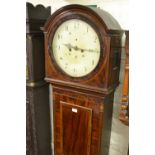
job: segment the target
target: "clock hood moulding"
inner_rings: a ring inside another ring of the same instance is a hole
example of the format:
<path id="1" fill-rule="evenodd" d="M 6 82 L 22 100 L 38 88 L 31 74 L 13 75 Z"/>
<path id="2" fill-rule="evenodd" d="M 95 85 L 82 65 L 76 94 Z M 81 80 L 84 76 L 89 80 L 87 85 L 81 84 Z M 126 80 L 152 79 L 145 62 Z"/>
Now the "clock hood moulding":
<path id="1" fill-rule="evenodd" d="M 121 30 L 121 26 L 119 24 L 114 18 L 112 15 L 105 11 L 100 9 L 101 8 L 90 8 L 93 10 L 99 15 L 100 15 L 100 16 L 105 23 L 105 25 L 106 25 L 108 30 L 110 31 L 111 29 L 111 31 L 116 30 Z"/>
<path id="2" fill-rule="evenodd" d="M 57 15 L 63 13 L 65 9 L 68 10 L 70 10 L 70 13 L 75 10 L 84 10 L 88 12 L 86 13 L 92 14 L 97 17 L 101 20 L 104 26 L 104 28 L 107 34 L 108 33 L 114 33 L 112 32 L 117 33 L 118 31 L 118 33 L 122 32 L 123 34 L 124 30 L 122 30 L 120 25 L 119 24 L 113 16 L 107 12 L 99 8 L 92 8 L 81 5 L 75 4 L 71 4 L 73 5 L 67 5 L 59 9 L 53 13 L 51 17 L 49 17 L 49 18 L 44 26 L 44 32 L 47 32 L 48 30 L 49 25 L 53 19 L 54 20 L 57 16 Z"/>

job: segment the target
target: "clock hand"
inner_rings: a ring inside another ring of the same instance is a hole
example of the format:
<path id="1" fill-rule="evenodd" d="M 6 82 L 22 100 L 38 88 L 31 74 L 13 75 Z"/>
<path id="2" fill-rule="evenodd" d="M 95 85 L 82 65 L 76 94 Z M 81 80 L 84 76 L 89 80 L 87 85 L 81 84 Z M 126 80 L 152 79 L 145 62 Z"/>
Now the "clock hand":
<path id="1" fill-rule="evenodd" d="M 72 46 L 69 42 L 68 44 L 64 44 L 71 52 L 71 48 L 72 48 L 77 51 L 78 50 L 80 50 L 80 48 L 76 46 Z"/>
<path id="2" fill-rule="evenodd" d="M 97 53 L 99 52 L 92 49 L 83 49 L 76 46 L 71 46 L 73 49 L 77 51 L 78 50 L 80 50 L 83 54 L 84 51 L 91 52 L 97 52 Z"/>
<path id="3" fill-rule="evenodd" d="M 80 48 L 76 46 L 72 46 L 73 49 L 77 51 L 78 50 L 80 50 Z"/>
<path id="4" fill-rule="evenodd" d="M 67 50 L 71 51 L 72 46 L 69 42 L 68 44 L 63 44 L 69 49 Z"/>
<path id="5" fill-rule="evenodd" d="M 71 44 L 64 44 L 67 48 L 71 48 Z"/>
<path id="6" fill-rule="evenodd" d="M 86 51 L 90 52 L 94 52 L 98 53 L 98 51 L 91 49 L 83 49 Z"/>
<path id="7" fill-rule="evenodd" d="M 75 51 L 76 51 L 80 50 L 83 54 L 84 51 L 89 52 L 97 52 L 97 53 L 99 52 L 92 49 L 84 49 L 80 48 L 77 46 L 72 46 L 69 42 L 68 44 L 64 44 L 69 50 L 70 52 L 72 47 Z"/>
<path id="8" fill-rule="evenodd" d="M 82 52 L 86 51 L 86 49 L 79 48 L 78 46 L 73 46 L 70 44 L 69 44 L 71 48 L 72 48 L 76 51 L 80 50 Z"/>
<path id="9" fill-rule="evenodd" d="M 97 53 L 99 52 L 92 49 L 81 49 L 83 48 L 80 49 L 82 53 L 83 52 L 85 51 L 88 52 L 97 52 Z"/>

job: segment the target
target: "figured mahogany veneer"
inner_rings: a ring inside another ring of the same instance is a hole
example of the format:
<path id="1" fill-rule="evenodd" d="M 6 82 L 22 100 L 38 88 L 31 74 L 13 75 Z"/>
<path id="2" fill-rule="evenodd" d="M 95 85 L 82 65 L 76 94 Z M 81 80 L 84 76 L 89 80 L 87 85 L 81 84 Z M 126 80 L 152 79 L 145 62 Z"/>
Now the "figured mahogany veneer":
<path id="1" fill-rule="evenodd" d="M 110 138 L 111 124 L 111 120 L 113 101 L 113 93 L 104 98 L 100 96 L 95 96 L 78 92 L 75 92 L 71 90 L 57 87 L 53 87 L 53 91 L 54 93 L 51 97 L 53 96 L 53 100 L 54 106 L 53 104 L 54 112 L 53 111 L 54 119 L 54 134 L 55 154 L 60 155 L 64 154 L 65 155 L 93 155 L 106 154 L 109 149 Z M 71 110 L 77 110 L 77 113 L 73 111 Z"/>
<path id="2" fill-rule="evenodd" d="M 50 97 L 53 104 L 53 111 L 52 115 L 53 117 L 53 129 L 54 155 L 108 155 L 109 153 L 110 138 L 111 132 L 112 111 L 113 109 L 113 98 L 115 89 L 119 83 L 120 58 L 121 50 L 121 40 L 122 32 L 119 27 L 117 22 L 113 19 L 111 15 L 99 9 L 93 10 L 87 7 L 79 5 L 70 5 L 61 8 L 54 13 L 50 17 L 47 21 L 44 27 L 45 41 L 45 61 L 46 75 L 45 80 L 51 84 L 52 88 L 52 92 L 50 93 Z M 54 34 L 59 25 L 65 21 L 71 19 L 78 19 L 83 20 L 92 26 L 98 35 L 100 40 L 101 52 L 99 63 L 93 72 L 83 77 L 74 78 L 69 76 L 62 71 L 57 65 L 53 57 L 51 45 Z"/>

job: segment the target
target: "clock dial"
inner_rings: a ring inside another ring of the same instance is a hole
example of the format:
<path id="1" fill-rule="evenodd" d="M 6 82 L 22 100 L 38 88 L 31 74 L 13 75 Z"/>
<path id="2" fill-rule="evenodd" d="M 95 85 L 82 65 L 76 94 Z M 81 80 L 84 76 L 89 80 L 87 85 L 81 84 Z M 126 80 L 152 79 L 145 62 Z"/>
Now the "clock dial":
<path id="1" fill-rule="evenodd" d="M 54 35 L 54 37 L 52 43 L 53 55 L 56 62 L 59 67 L 67 74 L 73 77 L 80 77 L 85 76 L 94 70 L 97 65 L 99 61 L 100 55 L 100 44 L 98 36 L 94 29 L 87 23 L 81 20 L 77 19 L 72 19 L 62 23 L 57 29 Z"/>

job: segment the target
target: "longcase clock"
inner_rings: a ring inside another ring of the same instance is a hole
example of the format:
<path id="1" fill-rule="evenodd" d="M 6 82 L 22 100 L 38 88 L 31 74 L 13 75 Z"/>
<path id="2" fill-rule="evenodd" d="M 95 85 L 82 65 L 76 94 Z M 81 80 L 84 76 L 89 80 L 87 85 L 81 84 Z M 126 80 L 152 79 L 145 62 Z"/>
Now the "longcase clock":
<path id="1" fill-rule="evenodd" d="M 50 116 L 49 103 L 49 99 L 48 92 L 49 94 L 48 84 L 44 79 L 45 75 L 45 71 L 44 46 L 44 35 L 40 27 L 44 27 L 43 26 L 46 20 L 50 14 L 50 7 L 45 8 L 44 6 L 40 5 L 35 6 L 35 7 L 30 3 L 26 3 L 26 16 L 26 47 L 27 63 L 26 74 L 27 72 L 26 81 L 26 155 L 51 155 L 50 138 L 51 140 L 50 127 Z"/>
<path id="2" fill-rule="evenodd" d="M 122 32 L 118 23 L 111 15 L 106 12 L 99 9 L 92 9 L 85 6 L 77 5 L 69 5 L 61 8 L 51 15 L 44 26 L 45 42 L 45 61 L 46 75 L 45 80 L 50 83 L 52 92 L 50 92 L 50 97 L 52 102 L 53 130 L 53 135 L 54 155 L 108 155 L 110 140 L 114 92 L 119 83 L 120 58 L 121 50 L 121 40 Z"/>

